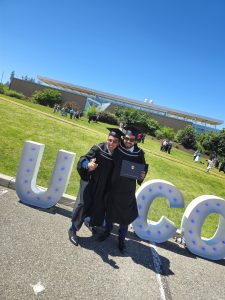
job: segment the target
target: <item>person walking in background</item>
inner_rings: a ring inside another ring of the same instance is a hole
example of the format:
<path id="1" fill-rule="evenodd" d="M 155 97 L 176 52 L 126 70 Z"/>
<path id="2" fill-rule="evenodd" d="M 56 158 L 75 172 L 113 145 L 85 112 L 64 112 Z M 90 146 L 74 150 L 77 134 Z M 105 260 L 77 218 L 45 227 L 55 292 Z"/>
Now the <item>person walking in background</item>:
<path id="1" fill-rule="evenodd" d="M 61 109 L 61 106 L 59 105 L 57 105 L 56 110 L 56 112 L 60 113 Z"/>
<path id="2" fill-rule="evenodd" d="M 167 144 L 167 153 L 170 154 L 172 147 L 172 141 L 170 140 Z"/>
<path id="3" fill-rule="evenodd" d="M 119 125 L 119 129 L 124 133 L 125 132 L 124 127 L 125 127 L 125 123 L 124 122 L 120 122 Z"/>
<path id="4" fill-rule="evenodd" d="M 55 102 L 53 109 L 53 113 L 56 113 L 57 109 L 57 104 Z"/>
<path id="5" fill-rule="evenodd" d="M 142 136 L 141 142 L 144 143 L 144 142 L 146 135 L 147 134 L 143 133 Z"/>
<path id="6" fill-rule="evenodd" d="M 198 150 L 196 150 L 193 155 L 193 159 L 194 161 L 197 155 L 198 151 Z"/>
<path id="7" fill-rule="evenodd" d="M 70 119 L 74 118 L 73 117 L 74 111 L 72 107 L 69 112 L 70 116 Z"/>
<path id="8" fill-rule="evenodd" d="M 223 171 L 225 174 L 225 160 L 223 161 L 222 162 L 219 168 L 219 172 Z"/>
<path id="9" fill-rule="evenodd" d="M 125 136 L 119 146 L 115 152 L 113 159 L 114 165 L 108 189 L 107 188 L 106 203 L 106 223 L 105 230 L 101 236 L 99 237 L 99 241 L 103 241 L 108 238 L 113 228 L 113 223 L 119 224 L 119 235 L 118 244 L 119 250 L 123 253 L 125 246 L 125 238 L 127 234 L 128 230 L 128 225 L 134 221 L 138 217 L 138 212 L 135 194 L 136 186 L 136 182 L 140 185 L 143 181 L 146 175 L 147 171 L 147 166 L 145 162 L 144 151 L 137 146 L 137 135 L 136 128 L 131 127 L 126 128 Z M 139 179 L 125 177 L 120 175 L 121 173 L 121 165 L 124 160 L 131 162 L 139 163 L 145 165 L 145 171 L 141 172 Z"/>
<path id="10" fill-rule="evenodd" d="M 218 157 L 216 157 L 214 161 L 214 164 L 215 168 L 219 169 L 219 165 L 220 161 Z"/>
<path id="11" fill-rule="evenodd" d="M 65 109 L 66 108 L 62 107 L 61 112 L 61 116 L 65 116 Z"/>
<path id="12" fill-rule="evenodd" d="M 213 167 L 214 165 L 214 159 L 208 159 L 208 165 L 205 171 L 205 172 L 209 172 Z"/>
<path id="13" fill-rule="evenodd" d="M 80 111 L 77 111 L 76 118 L 78 121 L 80 117 Z"/>
<path id="14" fill-rule="evenodd" d="M 198 150 L 195 156 L 195 162 L 199 162 L 201 154 Z"/>
<path id="15" fill-rule="evenodd" d="M 112 157 L 114 150 L 118 147 L 120 139 L 123 134 L 119 129 L 110 129 L 110 131 L 106 142 L 95 145 L 83 156 L 81 156 L 77 164 L 77 169 L 81 179 L 80 182 L 80 187 L 77 198 L 75 203 L 71 221 L 72 224 L 69 230 L 69 239 L 74 245 L 78 246 L 78 239 L 77 232 L 81 227 L 86 217 L 91 217 L 90 226 L 101 226 L 103 223 L 106 209 L 104 203 L 104 198 L 107 184 L 111 176 L 113 165 L 113 157 Z"/>
<path id="16" fill-rule="evenodd" d="M 165 140 L 163 140 L 161 146 L 160 150 L 162 151 L 166 151 L 167 147 L 167 141 Z"/>
<path id="17" fill-rule="evenodd" d="M 139 132 L 137 135 L 137 142 L 140 143 L 142 139 L 142 133 Z"/>

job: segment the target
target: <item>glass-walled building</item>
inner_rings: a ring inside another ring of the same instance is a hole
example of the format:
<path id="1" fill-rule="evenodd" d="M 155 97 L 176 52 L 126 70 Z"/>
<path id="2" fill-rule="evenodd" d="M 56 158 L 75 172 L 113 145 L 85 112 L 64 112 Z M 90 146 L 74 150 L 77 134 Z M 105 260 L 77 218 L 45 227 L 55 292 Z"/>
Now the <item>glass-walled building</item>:
<path id="1" fill-rule="evenodd" d="M 47 87 L 60 90 L 63 96 L 63 102 L 74 102 L 78 109 L 81 111 L 87 110 L 90 105 L 94 105 L 101 111 L 106 111 L 113 112 L 118 107 L 130 107 L 147 112 L 151 117 L 159 122 L 160 126 L 172 127 L 176 130 L 182 129 L 188 125 L 192 125 L 198 132 L 211 130 L 212 131 L 218 131 L 216 126 L 223 124 L 224 121 L 204 116 L 185 112 L 162 106 L 156 105 L 150 101 L 140 101 L 92 89 L 56 80 L 40 76 L 38 76 L 39 81 L 44 84 L 38 84 L 27 81 L 14 78 L 11 84 L 11 88 L 23 93 L 27 96 L 31 96 L 33 90 L 42 90 Z"/>

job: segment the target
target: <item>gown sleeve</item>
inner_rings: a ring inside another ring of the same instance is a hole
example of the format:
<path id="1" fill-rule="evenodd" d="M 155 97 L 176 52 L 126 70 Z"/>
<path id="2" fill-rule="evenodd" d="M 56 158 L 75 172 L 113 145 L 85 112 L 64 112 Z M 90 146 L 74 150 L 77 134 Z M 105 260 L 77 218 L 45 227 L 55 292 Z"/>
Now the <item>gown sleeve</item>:
<path id="1" fill-rule="evenodd" d="M 97 156 L 96 155 L 98 148 L 95 144 L 85 155 L 81 156 L 79 160 L 78 161 L 77 166 L 77 170 L 82 180 L 87 181 L 89 180 L 91 171 L 90 173 L 87 169 L 86 169 L 82 167 L 82 163 L 84 160 L 88 160 L 89 161 Z"/>

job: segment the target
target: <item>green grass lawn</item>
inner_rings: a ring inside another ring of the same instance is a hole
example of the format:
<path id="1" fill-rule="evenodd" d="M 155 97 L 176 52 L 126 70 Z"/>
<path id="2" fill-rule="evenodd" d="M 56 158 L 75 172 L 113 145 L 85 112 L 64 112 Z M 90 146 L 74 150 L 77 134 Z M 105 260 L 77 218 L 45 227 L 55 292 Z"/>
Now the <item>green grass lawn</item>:
<path id="1" fill-rule="evenodd" d="M 0 103 L 0 122 L 1 134 L 0 157 L 0 172 L 10 176 L 15 176 L 16 174 L 23 146 L 26 139 L 45 144 L 45 149 L 38 175 L 37 184 L 47 188 L 53 168 L 58 150 L 62 149 L 76 153 L 76 158 L 68 187 L 66 193 L 76 196 L 79 184 L 79 178 L 76 168 L 76 163 L 79 157 L 88 151 L 92 145 L 106 140 L 106 136 L 108 132 L 107 127 L 113 126 L 102 123 L 88 123 L 85 117 L 78 120 L 73 120 L 54 114 L 52 109 L 24 101 L 1 96 Z M 161 179 L 169 181 L 177 187 L 183 194 L 185 201 L 185 208 L 179 209 L 170 209 L 166 203 L 164 198 L 156 199 L 152 205 L 148 217 L 155 221 L 159 220 L 162 215 L 168 216 L 179 228 L 183 213 L 188 204 L 195 198 L 201 195 L 214 195 L 225 198 L 225 174 L 220 173 L 214 168 L 210 174 L 203 173 L 207 165 L 193 162 L 193 154 L 173 147 L 170 155 L 160 151 L 160 146 L 161 142 L 156 140 L 151 137 L 146 137 L 145 143 L 140 145 L 144 150 L 146 154 L 146 160 L 149 165 L 149 172 L 145 180 L 156 179 Z M 205 221 L 202 234 L 206 237 L 213 236 L 218 224 L 218 215 L 212 214 Z M 10 102 L 2 99 L 4 98 L 10 100 Z M 205 162 L 204 157 L 201 162 Z"/>

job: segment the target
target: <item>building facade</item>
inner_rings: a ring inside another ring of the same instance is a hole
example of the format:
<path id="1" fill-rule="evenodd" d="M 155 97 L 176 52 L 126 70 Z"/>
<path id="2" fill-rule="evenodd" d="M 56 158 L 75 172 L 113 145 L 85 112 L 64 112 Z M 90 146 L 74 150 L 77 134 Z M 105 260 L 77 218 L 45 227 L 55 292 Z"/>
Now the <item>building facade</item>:
<path id="1" fill-rule="evenodd" d="M 104 92 L 59 81 L 40 76 L 38 78 L 41 84 L 15 78 L 11 81 L 10 88 L 22 93 L 27 97 L 31 97 L 34 92 L 49 88 L 57 90 L 61 92 L 63 101 L 65 103 L 73 103 L 77 110 L 82 111 L 87 110 L 90 105 L 94 105 L 101 111 L 114 112 L 117 107 L 129 107 L 144 111 L 148 113 L 152 119 L 155 119 L 161 126 L 170 127 L 176 131 L 182 129 L 188 125 L 192 125 L 197 131 L 205 131 L 209 130 L 213 131 L 217 131 L 216 126 L 223 124 L 223 121 L 199 115 L 176 110 L 166 107 L 156 105 L 149 101 L 141 102 L 137 100 L 119 96 Z"/>

